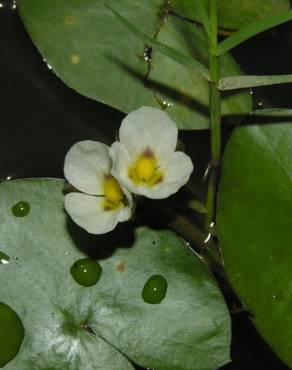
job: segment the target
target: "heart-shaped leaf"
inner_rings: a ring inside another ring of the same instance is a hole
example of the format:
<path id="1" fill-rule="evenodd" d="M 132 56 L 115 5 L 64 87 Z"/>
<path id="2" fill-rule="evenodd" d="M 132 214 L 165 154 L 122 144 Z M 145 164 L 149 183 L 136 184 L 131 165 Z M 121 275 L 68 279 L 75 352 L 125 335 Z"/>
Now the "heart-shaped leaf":
<path id="1" fill-rule="evenodd" d="M 69 86 L 84 95 L 127 113 L 142 106 L 151 106 L 165 108 L 181 129 L 200 129 L 209 127 L 208 107 L 209 101 L 207 81 L 198 73 L 190 71 L 176 62 L 146 47 L 145 43 L 130 32 L 100 0 L 69 0 L 18 0 L 20 14 L 29 33 L 41 53 L 59 77 Z M 208 43 L 202 31 L 195 28 L 189 23 L 168 14 L 162 0 L 144 0 L 138 2 L 134 0 L 111 0 L 110 4 L 114 9 L 142 32 L 171 47 L 177 49 L 179 53 L 198 60 L 203 66 L 209 66 Z M 251 99 L 247 92 L 237 92 L 226 96 L 222 104 L 222 113 L 228 115 L 241 115 L 251 111 Z M 224 56 L 221 67 L 222 77 L 237 75 L 240 70 L 230 56 Z"/>
<path id="2" fill-rule="evenodd" d="M 292 160 L 292 111 L 280 110 L 262 112 L 254 116 L 250 126 L 243 126 L 235 130 L 227 146 L 224 156 L 218 206 L 218 233 L 227 272 L 232 284 L 252 318 L 258 330 L 281 359 L 292 367 L 291 334 L 292 318 L 291 307 L 292 285 L 292 271 L 291 267 L 292 255 Z"/>
<path id="3" fill-rule="evenodd" d="M 1 300 L 15 309 L 24 324 L 25 336 L 21 348 L 16 358 L 6 365 L 7 370 L 43 370 L 47 369 L 62 370 L 94 369 L 113 370 L 133 370 L 128 358 L 142 366 L 163 370 L 214 370 L 229 361 L 230 327 L 229 316 L 221 294 L 212 276 L 200 259 L 183 241 L 170 232 L 151 230 L 145 227 L 134 230 L 125 224 L 125 233 L 113 233 L 103 236 L 91 236 L 71 223 L 63 209 L 63 181 L 46 179 L 32 180 L 17 180 L 0 184 L 0 208 L 2 216 L 0 226 L 0 244 L 4 253 L 10 257 L 9 263 L 0 265 L 0 289 Z M 98 259 L 103 271 L 96 285 L 86 287 L 79 285 L 70 273 L 71 265 L 78 269 L 81 264 L 75 262 L 89 255 Z M 30 205 L 29 213 L 22 217 L 15 216 L 11 208 L 20 201 Z M 156 285 L 161 290 L 161 296 L 149 297 Z"/>
<path id="4" fill-rule="evenodd" d="M 220 27 L 229 30 L 237 30 L 245 26 L 254 21 L 262 19 L 268 16 L 282 13 L 290 8 L 290 4 L 289 0 L 243 0 L 218 0 L 218 22 Z M 199 13 L 196 2 L 192 0 L 170 0 L 171 6 L 173 10 L 191 19 L 198 21 L 200 21 Z M 207 10 L 210 0 L 202 0 Z"/>

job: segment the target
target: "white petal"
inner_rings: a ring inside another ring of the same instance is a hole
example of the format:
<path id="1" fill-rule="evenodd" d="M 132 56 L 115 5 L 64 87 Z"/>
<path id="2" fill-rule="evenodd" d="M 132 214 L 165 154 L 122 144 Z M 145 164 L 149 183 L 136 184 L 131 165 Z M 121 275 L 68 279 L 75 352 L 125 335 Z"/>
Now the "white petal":
<path id="1" fill-rule="evenodd" d="M 127 206 L 123 207 L 124 208 L 120 211 L 119 218 L 119 222 L 127 221 L 131 216 L 133 207 L 134 206 L 133 202 L 133 198 L 132 195 L 128 189 L 122 186 L 124 185 L 120 184 L 121 188 L 123 192 L 126 197 L 127 202 Z"/>
<path id="2" fill-rule="evenodd" d="M 109 147 L 102 143 L 88 140 L 77 143 L 73 145 L 65 157 L 64 172 L 66 179 L 77 189 L 88 194 L 95 195 L 103 195 L 103 185 L 104 175 L 110 173 L 112 163 L 109 154 Z"/>
<path id="3" fill-rule="evenodd" d="M 136 186 L 128 176 L 128 170 L 132 163 L 129 155 L 125 147 L 120 142 L 115 142 L 110 149 L 110 154 L 113 161 L 112 173 L 118 180 L 123 187 L 129 189 L 132 193 L 145 196 L 152 199 L 163 199 L 177 192 L 179 188 L 186 184 L 193 170 L 193 165 L 189 156 L 181 152 L 175 152 L 171 154 L 167 161 L 163 163 L 160 169 L 163 175 L 163 181 L 156 185 L 150 187 L 143 185 Z"/>
<path id="4" fill-rule="evenodd" d="M 112 159 L 113 164 L 111 172 L 113 176 L 117 179 L 122 187 L 127 189 L 133 193 L 142 195 L 139 190 L 128 176 L 129 168 L 133 163 L 131 159 L 129 154 L 123 144 L 119 142 L 114 142 L 110 149 L 110 155 Z"/>
<path id="5" fill-rule="evenodd" d="M 99 197 L 78 193 L 70 193 L 65 196 L 65 208 L 68 213 L 75 223 L 82 227 L 88 232 L 94 234 L 103 234 L 112 231 L 116 227 L 117 223 L 128 220 L 131 216 L 131 211 L 130 207 L 124 207 L 117 210 L 109 211 L 105 211 L 103 207 L 104 197 Z"/>
<path id="6" fill-rule="evenodd" d="M 147 107 L 143 107 L 132 112 L 126 116 L 122 122 L 119 132 L 120 142 L 126 147 L 128 152 L 133 159 L 136 157 L 148 148 L 152 149 L 155 155 L 162 161 L 175 151 L 177 143 L 178 130 L 176 125 L 170 118 L 166 112 L 156 108 Z"/>
<path id="7" fill-rule="evenodd" d="M 189 156 L 182 152 L 174 152 L 170 157 L 166 163 L 161 166 L 161 171 L 164 177 L 163 181 L 152 188 L 144 188 L 143 192 L 146 197 L 154 199 L 161 199 L 166 198 L 175 193 L 184 185 L 188 182 L 190 176 L 193 171 L 193 165 L 191 160 Z"/>

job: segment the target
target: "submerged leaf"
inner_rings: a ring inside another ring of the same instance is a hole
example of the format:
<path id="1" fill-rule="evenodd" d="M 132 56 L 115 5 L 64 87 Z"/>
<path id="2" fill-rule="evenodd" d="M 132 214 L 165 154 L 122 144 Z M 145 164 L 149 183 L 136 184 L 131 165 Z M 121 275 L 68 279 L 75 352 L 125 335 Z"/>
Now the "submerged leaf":
<path id="1" fill-rule="evenodd" d="M 291 307 L 292 285 L 292 272 L 291 268 L 292 252 L 291 246 L 292 236 L 292 220 L 291 216 L 292 202 L 292 111 L 286 110 L 268 110 L 249 118 L 250 126 L 243 126 L 235 130 L 227 146 L 223 160 L 223 165 L 219 195 L 217 229 L 226 269 L 230 280 L 245 307 L 250 313 L 252 319 L 258 330 L 278 356 L 290 367 L 292 366 L 291 335 L 292 318 Z"/>
<path id="2" fill-rule="evenodd" d="M 125 27 L 105 5 L 103 1 L 95 0 L 19 0 L 18 5 L 20 15 L 32 39 L 43 56 L 60 78 L 70 87 L 86 96 L 128 113 L 142 106 L 151 106 L 165 109 L 176 122 L 180 129 L 200 129 L 209 127 L 208 107 L 209 103 L 209 87 L 207 81 L 201 75 L 164 56 L 131 33 Z M 110 0 L 108 4 L 143 33 L 166 45 L 191 59 L 196 60 L 207 69 L 209 61 L 208 52 L 208 41 L 201 30 L 182 20 L 169 15 L 161 0 L 145 0 L 141 1 L 131 0 Z M 251 109 L 251 98 L 246 92 L 238 92 L 224 97 L 222 105 L 223 114 L 236 116 L 248 113 Z M 221 67 L 222 77 L 236 75 L 240 72 L 238 67 L 230 56 L 224 56 Z M 233 119 L 234 124 L 239 119 Z"/>
<path id="3" fill-rule="evenodd" d="M 228 30 L 237 30 L 251 23 L 251 22 L 263 19 L 268 16 L 279 14 L 290 8 L 289 0 L 218 0 L 218 17 L 219 27 Z M 200 13 L 197 8 L 197 0 L 170 0 L 172 10 L 181 14 L 189 18 L 200 22 L 201 20 Z M 202 0 L 207 7 L 210 0 Z"/>
<path id="4" fill-rule="evenodd" d="M 123 17 L 114 9 L 108 6 L 109 9 L 116 15 L 117 19 L 125 25 L 128 29 L 130 31 L 137 37 L 146 43 L 150 47 L 154 48 L 164 55 L 178 63 L 192 70 L 196 73 L 200 74 L 207 80 L 209 80 L 209 70 L 205 67 L 195 59 L 181 53 L 165 44 L 161 43 L 155 39 L 143 33 L 137 28 L 127 21 L 127 19 Z"/>
<path id="5" fill-rule="evenodd" d="M 134 370 L 128 359 L 142 366 L 163 370 L 214 370 L 229 361 L 230 329 L 229 316 L 221 294 L 213 278 L 198 256 L 179 238 L 170 232 L 151 230 L 145 227 L 133 231 L 130 226 L 105 236 L 93 236 L 84 232 L 69 221 L 63 209 L 64 198 L 62 192 L 64 182 L 59 180 L 40 179 L 9 181 L 0 185 L 0 212 L 5 216 L 0 223 L 0 243 L 13 262 L 0 269 L 0 280 L 6 282 L 0 286 L 1 300 L 16 309 L 25 327 L 25 337 L 20 351 L 13 361 L 6 365 L 5 370 L 42 370 L 50 368 L 56 370 L 97 370 Z M 94 286 L 84 287 L 76 283 L 70 272 L 72 264 L 88 255 L 98 259 L 102 268 L 100 278 Z M 149 288 L 145 296 L 151 303 L 145 302 L 142 295 L 144 285 L 154 275 L 162 276 L 163 284 L 159 280 L 160 296 L 149 298 Z M 24 218 L 15 217 L 10 211 L 12 205 L 20 199 L 24 200 L 31 205 L 30 213 Z"/>

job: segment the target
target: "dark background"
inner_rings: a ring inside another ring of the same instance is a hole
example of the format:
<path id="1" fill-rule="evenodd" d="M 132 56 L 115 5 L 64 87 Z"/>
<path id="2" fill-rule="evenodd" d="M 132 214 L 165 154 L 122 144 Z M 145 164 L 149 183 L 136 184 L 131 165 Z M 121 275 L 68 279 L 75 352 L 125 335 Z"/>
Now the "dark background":
<path id="1" fill-rule="evenodd" d="M 0 181 L 20 177 L 63 177 L 63 162 L 65 154 L 73 143 L 85 139 L 89 139 L 112 143 L 124 114 L 86 98 L 67 88 L 49 69 L 29 38 L 17 14 L 15 1 L 7 0 L 0 3 Z M 236 48 L 233 54 L 246 74 L 284 74 L 292 73 L 292 24 L 290 23 L 267 32 Z M 245 370 L 249 369 L 268 370 L 285 370 L 289 369 L 278 360 L 259 337 L 249 320 L 246 312 L 232 314 L 233 327 L 232 362 L 221 370 Z M 286 85 L 253 90 L 254 108 L 273 107 L 281 107 L 292 108 L 292 86 Z M 190 152 L 193 140 L 201 142 L 208 151 L 208 132 L 203 131 L 195 133 L 185 132 L 180 134 L 187 147 Z"/>

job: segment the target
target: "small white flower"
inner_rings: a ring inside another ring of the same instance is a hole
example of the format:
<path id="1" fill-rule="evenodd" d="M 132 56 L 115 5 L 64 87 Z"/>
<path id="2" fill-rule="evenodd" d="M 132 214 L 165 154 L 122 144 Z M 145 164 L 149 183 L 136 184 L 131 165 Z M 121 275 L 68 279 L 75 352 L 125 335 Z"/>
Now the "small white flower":
<path id="1" fill-rule="evenodd" d="M 147 107 L 143 107 L 128 114 L 122 122 L 119 132 L 120 142 L 116 142 L 111 146 L 110 153 L 113 162 L 112 173 L 122 185 L 134 193 L 154 199 L 160 199 L 165 198 L 177 192 L 180 187 L 186 184 L 193 170 L 193 166 L 191 160 L 186 154 L 176 151 L 178 131 L 176 124 L 170 118 L 167 114 L 159 109 Z"/>
<path id="2" fill-rule="evenodd" d="M 121 187 L 116 179 L 111 175 L 112 161 L 109 155 L 109 147 L 99 142 L 91 141 L 80 141 L 73 145 L 67 154 L 65 158 L 64 170 L 65 176 L 69 183 L 83 193 L 75 192 L 70 193 L 65 196 L 65 209 L 74 221 L 76 223 L 92 234 L 101 234 L 106 233 L 114 229 L 118 222 L 122 222 L 128 220 L 131 216 L 131 209 L 133 205 L 131 194 L 125 189 Z"/>

